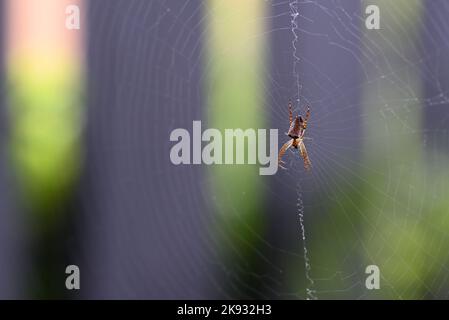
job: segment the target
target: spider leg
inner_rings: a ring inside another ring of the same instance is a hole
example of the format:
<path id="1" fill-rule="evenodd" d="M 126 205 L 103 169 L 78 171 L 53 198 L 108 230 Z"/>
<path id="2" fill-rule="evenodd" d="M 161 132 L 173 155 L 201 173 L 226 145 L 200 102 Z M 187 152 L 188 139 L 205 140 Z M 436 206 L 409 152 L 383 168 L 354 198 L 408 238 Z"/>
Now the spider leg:
<path id="1" fill-rule="evenodd" d="M 307 123 L 309 119 L 310 115 L 310 109 L 311 108 L 307 107 L 305 117 L 302 124 L 302 129 L 305 130 L 307 126 Z"/>
<path id="2" fill-rule="evenodd" d="M 290 126 L 293 120 L 292 109 L 292 103 L 290 100 L 288 104 L 289 114 L 289 124 Z"/>
<path id="3" fill-rule="evenodd" d="M 301 140 L 299 144 L 300 154 L 304 161 L 304 165 L 306 170 L 308 171 L 310 170 L 312 166 L 309 158 L 308 155 L 304 142 Z"/>
<path id="4" fill-rule="evenodd" d="M 287 169 L 280 165 L 284 163 L 281 159 L 284 154 L 288 148 L 289 149 L 292 145 L 293 141 L 293 139 L 285 143 L 281 148 L 278 155 L 278 166 L 284 169 Z"/>

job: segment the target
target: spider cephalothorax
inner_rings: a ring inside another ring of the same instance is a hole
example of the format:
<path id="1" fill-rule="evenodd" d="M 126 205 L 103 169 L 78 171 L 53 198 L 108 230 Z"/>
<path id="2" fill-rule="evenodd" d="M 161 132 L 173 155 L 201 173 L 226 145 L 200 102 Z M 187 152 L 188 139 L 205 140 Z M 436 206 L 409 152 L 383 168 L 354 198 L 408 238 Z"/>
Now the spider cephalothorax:
<path id="1" fill-rule="evenodd" d="M 288 148 L 293 147 L 296 149 L 300 148 L 300 154 L 304 161 L 304 165 L 307 171 L 311 169 L 311 163 L 306 150 L 304 143 L 304 137 L 307 124 L 310 114 L 310 110 L 308 107 L 306 112 L 305 119 L 301 116 L 296 116 L 293 121 L 292 108 L 292 104 L 290 101 L 288 105 L 289 111 L 289 118 L 290 126 L 289 130 L 287 134 L 291 139 L 283 145 L 279 152 L 278 159 L 278 163 L 280 167 L 286 169 L 280 164 L 282 163 L 281 158 Z"/>

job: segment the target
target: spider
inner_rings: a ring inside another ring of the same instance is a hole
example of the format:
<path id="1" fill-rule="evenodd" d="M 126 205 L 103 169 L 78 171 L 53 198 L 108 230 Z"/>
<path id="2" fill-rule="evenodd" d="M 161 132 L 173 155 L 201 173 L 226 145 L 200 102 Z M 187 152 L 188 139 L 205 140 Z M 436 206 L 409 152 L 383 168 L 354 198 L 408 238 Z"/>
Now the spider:
<path id="1" fill-rule="evenodd" d="M 280 165 L 285 163 L 281 159 L 284 154 L 291 146 L 298 150 L 298 145 L 299 147 L 300 154 L 304 161 L 304 165 L 306 170 L 310 170 L 312 166 L 304 143 L 305 136 L 304 138 L 308 120 L 310 115 L 310 110 L 308 106 L 307 108 L 305 118 L 301 116 L 296 116 L 293 121 L 292 108 L 292 103 L 288 102 L 290 128 L 287 134 L 291 139 L 282 146 L 279 152 L 278 157 L 278 164 L 280 168 L 287 169 Z"/>

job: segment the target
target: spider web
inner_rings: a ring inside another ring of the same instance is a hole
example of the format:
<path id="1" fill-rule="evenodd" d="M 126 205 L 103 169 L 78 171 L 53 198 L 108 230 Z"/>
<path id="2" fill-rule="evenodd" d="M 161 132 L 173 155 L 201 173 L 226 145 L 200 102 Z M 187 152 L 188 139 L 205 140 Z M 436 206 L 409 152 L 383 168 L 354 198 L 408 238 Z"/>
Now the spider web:
<path id="1" fill-rule="evenodd" d="M 286 298 L 389 298 L 396 299 L 419 298 L 446 298 L 448 285 L 446 256 L 448 233 L 438 224 L 447 225 L 444 209 L 448 206 L 443 197 L 446 178 L 435 174 L 445 170 L 448 119 L 447 79 L 438 71 L 448 46 L 447 40 L 442 36 L 448 27 L 443 18 L 448 6 L 438 0 L 425 8 L 418 2 L 380 2 L 381 30 L 366 30 L 364 10 L 369 3 L 354 1 L 269 1 L 268 29 L 262 35 L 269 34 L 272 58 L 265 71 L 268 118 L 272 117 L 272 127 L 286 127 L 287 99 L 296 99 L 296 113 L 303 113 L 306 105 L 310 105 L 312 114 L 307 133 L 312 140 L 306 142 L 313 167 L 312 174 L 308 175 L 303 170 L 302 160 L 292 150 L 286 157 L 288 171 L 278 172 L 275 183 L 266 185 L 267 193 L 279 200 L 272 206 L 276 213 L 276 232 L 286 233 L 285 239 L 265 238 L 266 256 L 285 276 L 278 277 L 274 273 L 260 274 L 259 281 L 269 288 L 263 296 Z M 380 266 L 381 290 L 367 290 L 365 268 L 372 264 Z M 294 245 L 298 230 L 294 226 L 288 199 L 293 199 L 300 219 L 300 238 L 304 255 L 301 259 L 295 254 L 302 252 Z M 287 190 L 296 185 L 296 197 Z"/>
<path id="2" fill-rule="evenodd" d="M 285 96 L 296 96 L 298 77 L 301 84 L 297 113 L 303 112 L 305 104 L 310 105 L 312 114 L 307 133 L 312 139 L 307 145 L 313 168 L 312 176 L 307 176 L 296 162 L 302 162 L 296 154 L 291 154 L 287 163 L 288 171 L 280 173 L 281 179 L 290 179 L 283 187 L 299 179 L 305 194 L 304 204 L 308 229 L 308 240 L 311 270 L 307 256 L 304 257 L 306 267 L 305 280 L 299 282 L 305 287 L 310 276 L 320 298 L 446 298 L 448 289 L 446 247 L 448 233 L 437 224 L 448 225 L 443 209 L 447 204 L 443 197 L 446 174 L 438 178 L 435 174 L 446 170 L 448 112 L 447 107 L 447 78 L 437 69 L 448 64 L 441 60 L 449 45 L 442 35 L 448 27 L 443 18 L 448 11 L 447 5 L 440 0 L 425 8 L 418 2 L 379 2 L 381 22 L 381 30 L 366 30 L 364 10 L 369 2 L 347 1 L 299 1 L 298 8 L 298 41 L 294 38 L 293 49 L 288 49 L 287 42 L 281 34 L 288 31 L 285 22 L 291 2 L 273 1 L 271 5 L 273 12 L 270 32 L 277 47 L 286 49 L 274 59 L 275 68 L 270 77 L 273 98 L 270 102 L 276 110 L 276 118 L 285 116 Z M 380 266 L 381 290 L 367 290 L 365 268 L 371 264 Z M 295 67 L 292 80 L 288 58 L 292 50 Z M 294 297 L 302 298 L 297 292 Z"/>
<path id="3" fill-rule="evenodd" d="M 267 1 L 267 16 L 261 17 L 268 25 L 253 37 L 268 37 L 270 59 L 263 70 L 264 95 L 260 100 L 265 118 L 271 119 L 270 126 L 283 132 L 287 125 L 287 100 L 295 100 L 295 113 L 303 114 L 306 104 L 311 107 L 307 146 L 313 169 L 311 175 L 304 172 L 302 160 L 293 149 L 285 155 L 287 171 L 281 171 L 272 179 L 263 182 L 264 193 L 270 196 L 267 205 L 271 230 L 266 234 L 242 219 L 248 233 L 256 233 L 259 243 L 251 247 L 262 267 L 256 270 L 244 263 L 235 262 L 234 269 L 222 264 L 219 258 L 211 260 L 235 283 L 230 297 L 241 296 L 288 298 L 445 298 L 448 292 L 447 265 L 448 233 L 444 228 L 448 223 L 443 209 L 448 207 L 443 196 L 447 179 L 438 173 L 446 168 L 448 113 L 447 80 L 441 70 L 448 65 L 444 60 L 449 44 L 444 35 L 448 28 L 443 16 L 449 6 L 441 0 L 424 7 L 417 1 L 379 2 L 382 30 L 366 30 L 364 11 L 368 3 L 356 1 Z M 365 286 L 365 268 L 372 264 L 380 266 L 381 290 L 368 290 Z M 212 192 L 212 198 L 228 196 L 210 191 L 206 182 L 205 199 Z M 205 19 L 218 14 L 203 7 Z M 222 287 L 218 280 L 217 289 Z M 232 207 L 238 213 L 240 208 Z"/>
<path id="4" fill-rule="evenodd" d="M 369 3 L 360 1 L 266 0 L 266 16 L 257 17 L 266 23 L 266 28 L 257 32 L 254 37 L 267 37 L 269 56 L 262 70 L 263 95 L 259 99 L 262 116 L 270 121 L 268 125 L 282 133 L 288 129 L 287 100 L 295 101 L 294 114 L 303 114 L 306 104 L 311 110 L 306 145 L 313 167 L 311 173 L 305 172 L 302 160 L 294 149 L 287 152 L 284 159 L 287 170 L 280 170 L 274 177 L 261 177 L 264 211 L 260 216 L 269 221 L 264 231 L 242 218 L 243 231 L 254 236 L 256 242 L 249 244 L 247 250 L 257 257 L 257 269 L 243 259 L 238 249 L 233 248 L 232 270 L 216 252 L 217 241 L 203 234 L 198 236 L 204 243 L 203 251 L 188 253 L 172 238 L 163 238 L 172 245 L 161 256 L 170 252 L 181 257 L 188 270 L 183 276 L 205 277 L 211 284 L 212 294 L 227 298 L 244 297 L 300 299 L 311 298 L 447 298 L 449 290 L 448 268 L 449 228 L 447 190 L 449 186 L 448 171 L 449 129 L 447 58 L 449 52 L 448 25 L 449 4 L 444 0 L 427 2 L 425 7 L 418 1 L 379 1 L 381 30 L 365 29 L 365 8 Z M 197 36 L 206 37 L 209 31 L 204 21 L 219 14 L 200 1 L 187 0 L 182 3 L 158 0 L 153 2 L 131 1 L 130 8 L 142 13 L 139 20 L 129 13 L 125 22 L 135 27 L 145 45 L 130 53 L 131 57 L 155 61 L 149 71 L 163 69 L 167 76 L 163 79 L 146 78 L 148 72 L 140 75 L 151 94 L 157 97 L 161 125 L 155 123 L 143 138 L 136 134 L 136 139 L 147 139 L 151 136 L 158 141 L 167 141 L 167 126 L 171 129 L 180 126 L 172 120 L 178 114 L 187 126 L 204 113 L 182 107 L 185 101 L 201 101 L 201 87 L 192 75 L 200 69 L 202 80 L 207 79 L 208 65 L 220 57 L 208 57 Z M 147 224 L 166 228 L 165 215 L 183 211 L 184 207 L 195 208 L 195 219 L 186 218 L 174 229 L 178 238 L 187 240 L 199 227 L 208 228 L 214 221 L 214 216 L 205 214 L 205 202 L 210 209 L 217 206 L 216 199 L 228 199 L 232 187 L 219 194 L 213 190 L 213 176 L 203 175 L 199 189 L 192 188 L 187 179 L 197 173 L 198 167 L 163 169 L 167 158 L 162 156 L 156 164 L 157 176 L 169 181 L 170 190 L 148 192 L 149 199 L 168 208 L 173 205 L 173 212 L 159 208 L 161 213 Z M 367 290 L 365 268 L 372 264 L 380 266 L 381 290 Z M 212 266 L 221 272 L 218 278 L 202 272 Z M 207 267 L 198 271 L 194 266 L 207 255 Z M 183 285 L 172 280 L 163 290 L 174 289 Z M 145 269 L 131 278 L 138 284 L 145 275 Z M 169 193 L 181 185 L 183 198 Z M 230 202 L 229 207 L 237 214 L 243 210 Z M 168 141 L 160 153 L 165 156 L 169 147 Z M 190 170 L 187 177 L 179 175 L 180 170 Z M 151 171 L 147 164 L 142 164 L 142 172 Z M 232 286 L 230 292 L 223 288 L 228 281 Z M 127 215 L 117 226 L 130 221 Z M 167 64 L 163 58 L 168 54 L 171 58 Z M 222 240 L 229 245 L 231 235 Z M 155 12 L 156 19 L 145 18 Z M 145 186 L 143 173 L 138 178 Z M 280 144 L 286 142 L 280 133 Z"/>

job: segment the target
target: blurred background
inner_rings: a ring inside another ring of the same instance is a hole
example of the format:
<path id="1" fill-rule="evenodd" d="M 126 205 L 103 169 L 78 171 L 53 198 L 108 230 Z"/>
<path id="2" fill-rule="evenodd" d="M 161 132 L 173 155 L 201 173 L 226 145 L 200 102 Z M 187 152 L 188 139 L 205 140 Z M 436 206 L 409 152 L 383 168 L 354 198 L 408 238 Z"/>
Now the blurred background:
<path id="1" fill-rule="evenodd" d="M 449 294 L 449 39 L 449 2 L 442 0 L 335 0 L 331 1 L 235 0 L 94 0 L 0 0 L 0 62 L 0 298 L 135 299 L 447 299 Z M 204 128 L 278 128 L 280 145 L 287 141 L 289 99 L 294 103 L 294 114 L 303 114 L 306 104 L 311 106 L 307 146 L 313 169 L 306 173 L 298 153 L 287 151 L 285 169 L 272 176 L 259 176 L 259 165 L 173 165 L 170 160 L 170 132 L 178 127 L 191 131 L 193 120 L 201 120 Z M 81 270 L 81 290 L 65 289 L 65 267 L 74 264 Z M 366 29 L 366 6 L 374 4 L 380 8 L 380 30 Z M 367 290 L 365 268 L 375 264 L 380 270 L 380 290 Z M 66 27 L 76 22 L 73 4 L 79 9 L 79 28 Z"/>

